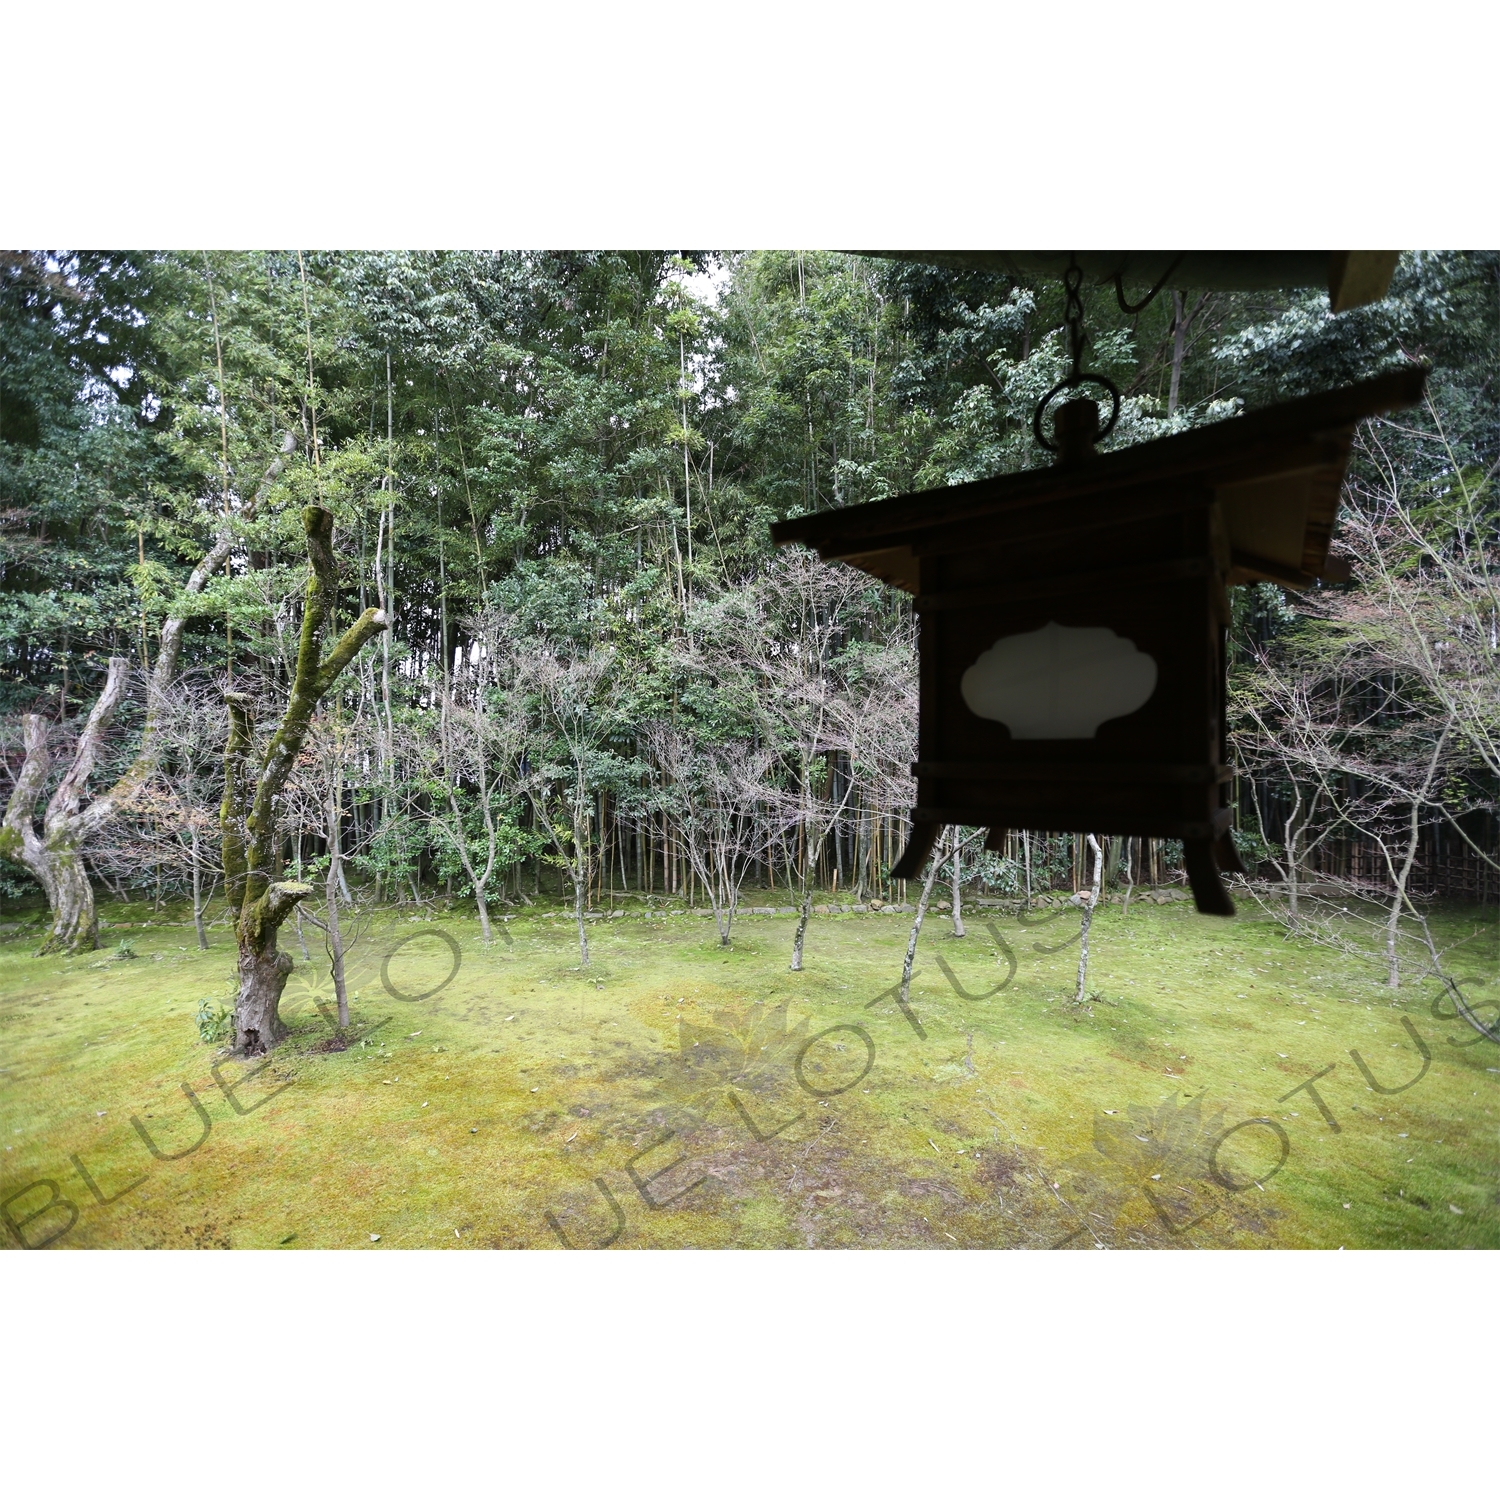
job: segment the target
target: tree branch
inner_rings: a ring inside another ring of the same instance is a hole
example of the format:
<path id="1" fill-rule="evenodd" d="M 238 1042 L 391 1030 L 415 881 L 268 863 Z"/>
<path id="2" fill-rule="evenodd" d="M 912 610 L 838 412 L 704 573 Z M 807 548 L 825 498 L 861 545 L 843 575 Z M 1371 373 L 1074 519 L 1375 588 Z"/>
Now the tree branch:
<path id="1" fill-rule="evenodd" d="M 275 806 L 310 729 L 313 711 L 335 680 L 369 638 L 387 626 L 389 618 L 380 609 L 370 608 L 348 630 L 325 660 L 319 660 L 321 630 L 329 615 L 336 592 L 336 566 L 332 547 L 333 515 L 324 508 L 309 505 L 302 515 L 311 570 L 307 586 L 295 675 L 286 713 L 267 750 L 245 827 L 249 836 L 248 877 L 251 900 L 259 897 L 270 869 L 277 828 Z"/>
<path id="2" fill-rule="evenodd" d="M 19 861 L 40 842 L 34 827 L 35 808 L 50 769 L 51 758 L 47 743 L 47 724 L 40 714 L 26 714 L 22 720 L 25 758 L 8 801 L 0 834 L 0 855 Z"/>
<path id="3" fill-rule="evenodd" d="M 301 900 L 314 893 L 314 886 L 303 882 L 273 882 L 267 889 L 265 900 L 266 917 L 271 924 L 278 926 Z"/>
<path id="4" fill-rule="evenodd" d="M 157 730 L 166 693 L 176 673 L 185 623 L 198 611 L 194 606 L 210 579 L 224 563 L 232 548 L 235 535 L 226 516 L 215 544 L 194 569 L 162 625 L 159 654 L 148 681 L 146 718 L 140 746 L 132 763 L 109 790 L 94 800 L 81 816 L 76 809 L 93 765 L 98 744 L 123 690 L 127 659 L 112 657 L 106 687 L 86 726 L 74 764 L 49 805 L 47 820 L 48 835 L 66 819 L 76 820 L 71 831 L 80 840 L 93 834 L 114 816 L 120 804 L 142 785 L 155 768 Z M 287 431 L 278 454 L 267 469 L 249 505 L 241 513 L 242 519 L 251 517 L 299 444 L 296 433 Z M 109 709 L 101 719 L 98 712 L 107 701 Z"/>
<path id="5" fill-rule="evenodd" d="M 44 833 L 48 838 L 64 830 L 64 825 L 75 822 L 83 792 L 96 760 L 102 737 L 122 698 L 130 664 L 126 657 L 110 657 L 105 685 L 91 712 L 78 741 L 71 766 L 49 801 L 44 820 Z"/>

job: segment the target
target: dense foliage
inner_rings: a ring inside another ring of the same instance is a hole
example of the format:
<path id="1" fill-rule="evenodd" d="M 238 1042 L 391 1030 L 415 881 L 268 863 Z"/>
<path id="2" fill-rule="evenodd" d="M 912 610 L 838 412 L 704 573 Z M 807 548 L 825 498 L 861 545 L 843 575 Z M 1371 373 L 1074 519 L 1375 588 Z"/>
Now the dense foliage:
<path id="1" fill-rule="evenodd" d="M 0 710 L 44 712 L 61 748 L 98 692 L 111 654 L 151 666 L 157 635 L 186 577 L 226 520 L 237 534 L 227 567 L 205 589 L 184 634 L 175 736 L 153 792 L 86 855 L 103 879 L 213 882 L 211 817 L 223 687 L 249 692 L 271 715 L 291 676 L 306 565 L 298 511 L 313 500 L 334 511 L 343 580 L 335 627 L 378 603 L 395 622 L 326 701 L 299 770 L 287 861 L 305 870 L 352 863 L 374 890 L 406 899 L 439 881 L 482 902 L 533 891 L 550 869 L 582 904 L 627 885 L 696 893 L 729 911 L 747 873 L 805 895 L 818 881 L 874 890 L 901 844 L 914 728 L 911 619 L 905 600 L 867 580 L 769 550 L 771 519 L 1037 465 L 1030 410 L 1066 367 L 1060 286 L 828 252 L 15 254 L 0 258 Z M 1494 553 L 1500 255 L 1406 254 L 1387 300 L 1335 318 L 1322 294 L 1164 294 L 1132 316 L 1106 287 L 1085 294 L 1092 360 L 1127 393 L 1113 444 L 1126 444 L 1419 358 L 1433 365 L 1430 409 L 1371 429 L 1352 476 L 1354 584 L 1297 599 L 1268 584 L 1241 591 L 1235 614 L 1247 845 L 1288 860 L 1286 811 L 1322 789 L 1345 874 L 1394 879 L 1376 856 L 1417 797 L 1429 888 L 1443 837 L 1478 870 L 1492 859 L 1496 778 Z M 108 769 L 127 760 L 141 713 L 136 698 L 118 720 Z M 1382 737 L 1363 708 L 1375 682 L 1404 731 Z M 1439 772 L 1423 792 L 1408 774 L 1442 737 Z M 289 432 L 298 451 L 249 510 Z M 1450 637 L 1463 681 L 1427 669 Z M 1360 622 L 1415 619 L 1401 642 Z M 1273 751 L 1316 739 L 1300 762 Z"/>

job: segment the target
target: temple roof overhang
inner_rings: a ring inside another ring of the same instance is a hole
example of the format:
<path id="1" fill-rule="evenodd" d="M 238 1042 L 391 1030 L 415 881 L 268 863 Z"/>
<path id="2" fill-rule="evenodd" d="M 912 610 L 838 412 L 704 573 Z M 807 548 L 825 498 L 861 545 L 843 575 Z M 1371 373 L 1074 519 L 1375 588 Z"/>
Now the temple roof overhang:
<path id="1" fill-rule="evenodd" d="M 1087 282 L 1105 286 L 1119 277 L 1124 287 L 1146 290 L 1164 283 L 1177 290 L 1222 291 L 1258 291 L 1327 288 L 1332 312 L 1341 312 L 1381 299 L 1387 294 L 1400 251 L 1256 250 L 1094 250 L 1090 251 L 912 250 L 880 250 L 860 253 L 963 271 L 995 272 L 1023 280 L 1060 278 L 1075 261 Z"/>

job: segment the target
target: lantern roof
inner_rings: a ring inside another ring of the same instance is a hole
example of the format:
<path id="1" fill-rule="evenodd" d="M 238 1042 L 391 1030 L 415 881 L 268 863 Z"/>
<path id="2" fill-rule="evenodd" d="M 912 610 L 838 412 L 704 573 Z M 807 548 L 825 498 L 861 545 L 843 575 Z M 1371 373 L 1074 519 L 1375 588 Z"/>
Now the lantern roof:
<path id="1" fill-rule="evenodd" d="M 1328 548 L 1355 427 L 1361 419 L 1415 404 L 1422 398 L 1427 371 L 1415 364 L 1362 382 L 1265 408 L 1209 425 L 1054 466 L 790 518 L 771 526 L 775 544 L 803 543 L 816 549 L 825 560 L 841 560 L 912 594 L 919 593 L 917 556 L 984 542 L 1055 534 L 1062 550 L 1070 533 L 1161 513 L 1180 504 L 1183 491 L 1212 492 L 1222 509 L 1227 535 L 1226 583 L 1270 581 L 1305 589 L 1317 578 L 1347 578 L 1347 568 L 1328 559 Z"/>

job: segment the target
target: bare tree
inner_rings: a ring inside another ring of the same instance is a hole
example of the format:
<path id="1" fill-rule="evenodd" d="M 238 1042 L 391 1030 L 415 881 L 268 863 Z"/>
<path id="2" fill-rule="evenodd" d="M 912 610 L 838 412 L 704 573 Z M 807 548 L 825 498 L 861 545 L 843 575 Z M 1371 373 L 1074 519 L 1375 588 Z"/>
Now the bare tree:
<path id="1" fill-rule="evenodd" d="M 905 954 L 899 992 L 899 1002 L 904 1012 L 908 1006 L 910 986 L 920 934 L 934 886 L 945 863 L 952 862 L 956 867 L 965 848 L 985 835 L 981 829 L 965 839 L 959 826 L 949 826 L 939 832 L 931 854 L 917 903 Z"/>
<path id="2" fill-rule="evenodd" d="M 771 817 L 794 838 L 790 862 L 797 881 L 798 913 L 790 969 L 800 972 L 817 865 L 828 838 L 865 786 L 886 779 L 892 724 L 911 705 L 900 687 L 911 672 L 903 641 L 893 648 L 865 649 L 850 638 L 866 609 L 870 585 L 851 569 L 823 564 L 809 553 L 783 553 L 761 584 L 747 653 L 754 664 L 766 737 L 776 750 L 780 768 L 766 806 Z M 903 718 L 906 738 L 914 715 Z"/>
<path id="3" fill-rule="evenodd" d="M 1251 761 L 1273 771 L 1293 788 L 1281 842 L 1283 859 L 1272 856 L 1288 894 L 1289 926 L 1300 929 L 1297 867 L 1311 849 L 1342 825 L 1378 849 L 1389 883 L 1384 889 L 1366 879 L 1362 896 L 1380 900 L 1386 909 L 1381 946 L 1389 986 L 1400 986 L 1399 938 L 1423 827 L 1439 819 L 1454 784 L 1454 722 L 1416 674 L 1391 671 L 1359 629 L 1339 631 L 1331 643 L 1301 651 L 1283 666 L 1260 656 L 1252 692 L 1243 694 L 1242 705 Z M 1314 836 L 1308 830 L 1320 816 L 1321 830 Z"/>
<path id="4" fill-rule="evenodd" d="M 925 877 L 920 891 L 904 957 L 902 975 L 899 988 L 899 1003 L 903 1011 L 908 1011 L 910 987 L 921 929 L 934 885 L 944 862 L 942 847 L 944 833 L 940 832 L 929 861 Z"/>
<path id="5" fill-rule="evenodd" d="M 1428 812 L 1447 823 L 1477 858 L 1500 872 L 1500 853 L 1474 837 L 1469 815 L 1496 811 L 1494 788 L 1500 780 L 1500 555 L 1493 523 L 1493 462 L 1488 474 L 1462 461 L 1448 437 L 1440 411 L 1428 397 L 1429 431 L 1416 435 L 1392 422 L 1370 423 L 1360 444 L 1368 463 L 1350 488 L 1341 541 L 1351 556 L 1362 590 L 1330 600 L 1329 613 L 1371 673 L 1396 682 L 1405 702 L 1419 711 L 1430 742 L 1446 734 L 1446 773 L 1431 784 L 1442 792 L 1429 798 Z M 1388 437 L 1419 437 L 1430 455 L 1420 471 L 1391 451 Z M 1422 756 L 1407 754 L 1409 790 L 1417 787 Z"/>
<path id="6" fill-rule="evenodd" d="M 854 683 L 855 712 L 849 752 L 843 761 L 854 784 L 854 797 L 866 830 L 872 823 L 902 828 L 916 793 L 910 767 L 916 756 L 917 694 L 915 632 L 912 617 L 905 613 L 882 627 L 886 638 L 882 644 L 862 643 Z M 870 861 L 856 858 L 861 880 Z M 880 863 L 887 867 L 894 861 L 889 853 Z"/>
<path id="7" fill-rule="evenodd" d="M 1092 920 L 1101 895 L 1104 854 L 1096 835 L 1091 833 L 1086 836 L 1087 845 L 1093 856 L 1093 870 L 1091 887 L 1084 907 L 1081 925 L 1081 943 L 1074 1002 L 1079 1005 L 1085 1000 L 1089 955 L 1089 943 Z"/>
<path id="8" fill-rule="evenodd" d="M 954 938 L 966 938 L 962 915 L 962 853 L 958 845 L 958 833 L 955 828 L 954 835 L 955 846 L 951 864 L 951 913 Z"/>
<path id="9" fill-rule="evenodd" d="M 335 993 L 336 1029 L 341 1033 L 348 1028 L 350 1020 L 347 980 L 347 958 L 369 928 L 373 912 L 358 886 L 349 889 L 344 883 L 344 860 L 341 831 L 337 827 L 337 820 L 330 816 L 330 826 L 335 829 L 330 839 L 324 878 L 324 902 L 321 915 L 305 901 L 297 904 L 296 912 L 321 931 Z"/>
<path id="10" fill-rule="evenodd" d="M 1429 810 L 1437 799 L 1434 795 L 1443 754 L 1452 726 L 1446 724 L 1434 744 L 1424 772 L 1419 783 L 1399 790 L 1407 799 L 1403 849 L 1394 840 L 1375 832 L 1393 887 L 1386 927 L 1385 943 L 1388 986 L 1396 989 L 1400 983 L 1397 945 L 1400 920 L 1410 902 L 1408 894 L 1412 870 L 1418 851 L 1423 813 Z"/>
<path id="11" fill-rule="evenodd" d="M 521 766 L 527 747 L 527 727 L 516 686 L 516 667 L 510 623 L 504 612 L 491 606 L 464 623 L 473 643 L 470 664 L 440 687 L 437 741 L 425 737 L 411 747 L 414 762 L 423 766 L 430 801 L 426 819 L 436 839 L 457 860 L 475 897 L 484 943 L 493 940 L 489 909 L 492 887 L 521 856 L 523 844 L 515 824 L 505 818 L 521 799 Z"/>
<path id="12" fill-rule="evenodd" d="M 1252 777 L 1256 817 L 1261 838 L 1286 899 L 1286 924 L 1291 933 L 1301 931 L 1303 875 L 1314 852 L 1343 824 L 1336 803 L 1341 799 L 1329 777 L 1335 762 L 1335 728 L 1315 701 L 1317 686 L 1311 675 L 1286 669 L 1263 649 L 1256 652 L 1251 677 L 1234 695 L 1238 722 L 1232 739 L 1237 764 Z M 1267 827 L 1267 794 L 1281 794 L 1281 816 L 1275 826 Z"/>
<path id="13" fill-rule="evenodd" d="M 598 854 L 592 835 L 593 798 L 613 760 L 603 748 L 612 727 L 614 654 L 605 647 L 567 656 L 547 643 L 537 642 L 521 654 L 518 663 L 518 686 L 531 698 L 535 711 L 535 744 L 537 761 L 523 783 L 538 823 L 554 851 L 554 859 L 571 880 L 582 967 L 590 964 L 585 915 L 586 901 Z"/>
<path id="14" fill-rule="evenodd" d="M 86 852 L 90 868 L 107 880 L 138 882 L 143 871 L 151 867 L 187 884 L 191 894 L 194 925 L 199 949 L 207 950 L 206 911 L 221 878 L 216 839 L 219 763 L 226 718 L 222 702 L 200 675 L 187 674 L 165 689 L 158 705 L 156 762 L 150 775 L 122 801 L 115 817 L 91 838 Z"/>
<path id="15" fill-rule="evenodd" d="M 646 752 L 662 775 L 662 784 L 652 801 L 678 823 L 688 860 L 711 903 L 721 946 L 729 946 L 741 888 L 753 864 L 764 856 L 773 828 L 756 813 L 767 793 L 766 778 L 772 759 L 771 752 L 737 741 L 715 744 L 697 742 L 688 731 L 660 723 L 649 726 L 643 738 Z"/>
<path id="16" fill-rule="evenodd" d="M 350 767 L 357 767 L 370 748 L 362 739 L 365 726 L 359 714 L 349 719 L 340 711 L 315 713 L 308 737 L 296 760 L 279 804 L 283 833 L 296 835 L 297 858 L 294 876 L 300 882 L 305 875 L 301 854 L 303 837 L 309 834 L 322 841 L 326 853 L 311 862 L 311 873 L 322 875 L 324 888 L 321 915 L 311 910 L 311 894 L 294 908 L 298 937 L 305 959 L 310 959 L 302 929 L 304 919 L 322 931 L 335 993 L 339 1030 L 348 1026 L 348 1002 L 345 959 L 353 934 L 346 929 L 355 901 L 345 872 L 348 861 L 346 795 Z"/>

